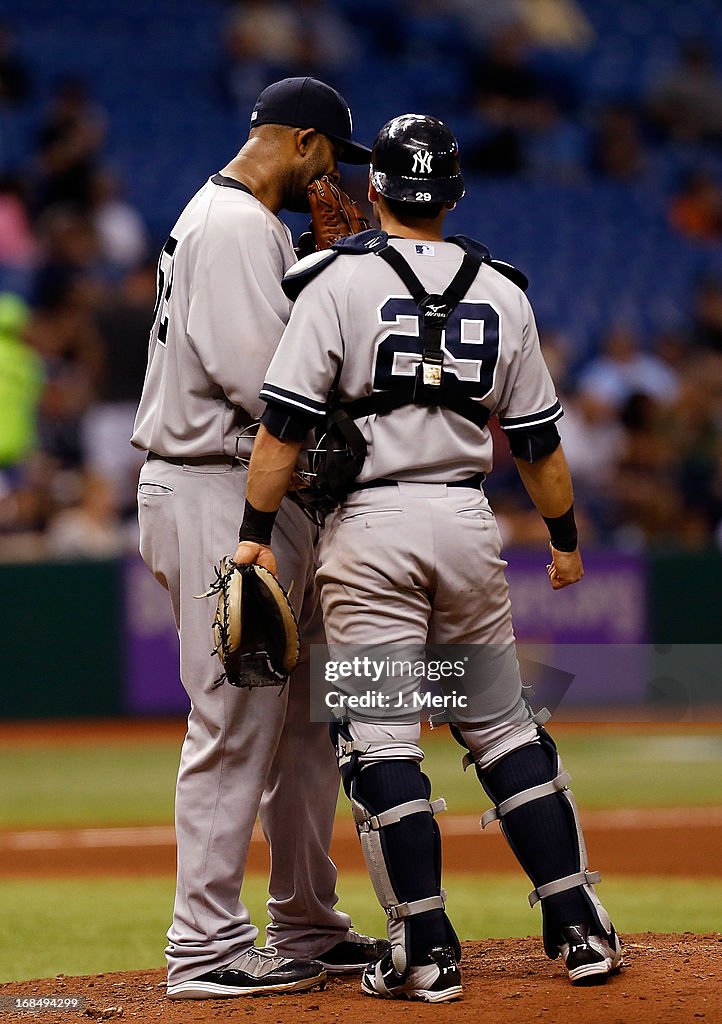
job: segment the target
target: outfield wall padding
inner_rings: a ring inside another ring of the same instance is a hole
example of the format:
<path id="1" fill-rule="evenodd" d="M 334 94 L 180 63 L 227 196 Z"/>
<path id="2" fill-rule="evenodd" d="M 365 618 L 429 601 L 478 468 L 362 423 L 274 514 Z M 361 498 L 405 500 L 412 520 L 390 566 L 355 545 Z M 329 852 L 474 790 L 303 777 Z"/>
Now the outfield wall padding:
<path id="1" fill-rule="evenodd" d="M 124 677 L 124 627 L 122 603 L 121 564 L 116 561 L 86 561 L 72 563 L 0 564 L 0 673 L 2 677 L 2 718 L 10 719 L 112 716 L 122 712 Z"/>
<path id="2" fill-rule="evenodd" d="M 185 714 L 189 704 L 178 677 L 178 643 L 166 594 L 135 555 L 122 560 L 0 565 L 0 674 L 3 696 L 0 718 L 10 719 Z M 722 645 L 722 555 L 718 553 L 670 553 L 641 556 L 599 551 L 586 554 L 587 575 L 582 585 L 557 594 L 547 593 L 543 552 L 510 550 L 507 554 L 515 624 L 521 641 L 546 644 L 572 654 L 572 644 L 582 651 L 581 664 L 590 664 L 580 644 L 598 645 L 597 653 L 608 645 L 644 646 L 653 656 L 640 687 L 622 695 L 628 700 L 683 704 L 722 704 L 721 665 L 717 645 Z M 588 704 L 596 699 L 621 700 L 613 671 L 604 687 L 592 688 L 591 697 L 571 689 L 566 699 Z"/>

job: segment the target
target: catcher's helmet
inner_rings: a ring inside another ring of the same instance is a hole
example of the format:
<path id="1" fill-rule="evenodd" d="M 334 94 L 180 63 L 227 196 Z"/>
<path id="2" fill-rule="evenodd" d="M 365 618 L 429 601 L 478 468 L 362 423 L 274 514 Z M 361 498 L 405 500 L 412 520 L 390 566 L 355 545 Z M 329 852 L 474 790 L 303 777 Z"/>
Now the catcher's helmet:
<path id="1" fill-rule="evenodd" d="M 443 203 L 456 201 L 464 195 L 464 183 L 460 172 L 459 151 L 455 137 L 443 122 L 427 115 L 405 114 L 393 118 L 382 127 L 374 142 L 371 160 L 371 180 L 377 192 L 385 197 L 404 202 L 427 203 Z"/>

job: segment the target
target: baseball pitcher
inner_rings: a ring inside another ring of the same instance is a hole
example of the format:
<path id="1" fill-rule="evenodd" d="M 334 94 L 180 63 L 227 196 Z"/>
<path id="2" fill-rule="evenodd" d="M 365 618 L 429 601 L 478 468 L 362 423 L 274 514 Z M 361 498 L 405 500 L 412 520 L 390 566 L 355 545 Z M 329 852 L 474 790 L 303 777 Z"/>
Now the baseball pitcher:
<path id="1" fill-rule="evenodd" d="M 324 727 L 309 720 L 303 664 L 286 687 L 251 688 L 253 679 L 219 685 L 218 659 L 212 658 L 214 607 L 202 598 L 220 556 L 235 550 L 247 479 L 242 457 L 250 455 L 250 432 L 264 405 L 257 395 L 292 307 L 280 284 L 283 275 L 296 261 L 290 233 L 278 217 L 280 209 L 307 209 L 306 189 L 314 178 L 338 178 L 338 161 L 366 163 L 370 151 L 352 140 L 351 114 L 341 94 L 311 77 L 277 81 L 262 92 L 253 111 L 249 139 L 227 166 L 204 184 L 179 217 L 159 258 L 157 299 L 147 372 L 131 443 L 148 453 L 138 487 L 141 555 L 169 594 L 180 639 L 180 671 L 191 705 L 176 788 L 177 888 L 167 951 L 169 997 L 180 999 L 295 991 L 324 983 L 327 972 L 359 971 L 383 948 L 370 938 L 351 932 L 349 916 L 335 910 L 336 869 L 328 856 L 339 778 Z M 316 530 L 297 505 L 285 500 L 278 515 L 277 544 L 281 582 L 292 589 L 293 610 L 306 640 L 322 637 L 314 578 Z M 258 813 L 272 853 L 268 937 L 272 947 L 254 947 L 258 932 L 239 896 L 252 831 Z"/>

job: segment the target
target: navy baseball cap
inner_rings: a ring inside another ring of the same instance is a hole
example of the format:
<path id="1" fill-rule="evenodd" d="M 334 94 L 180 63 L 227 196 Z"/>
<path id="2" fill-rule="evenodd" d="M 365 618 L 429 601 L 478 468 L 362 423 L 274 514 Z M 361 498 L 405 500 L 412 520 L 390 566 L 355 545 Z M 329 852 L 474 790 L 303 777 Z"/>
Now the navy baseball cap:
<path id="1" fill-rule="evenodd" d="M 276 124 L 300 128 L 313 128 L 339 145 L 339 161 L 352 164 L 366 164 L 370 162 L 371 150 L 351 139 L 353 129 L 351 111 L 345 99 L 335 89 L 312 77 L 286 78 L 269 86 L 261 92 L 251 115 L 251 128 L 266 124 Z"/>

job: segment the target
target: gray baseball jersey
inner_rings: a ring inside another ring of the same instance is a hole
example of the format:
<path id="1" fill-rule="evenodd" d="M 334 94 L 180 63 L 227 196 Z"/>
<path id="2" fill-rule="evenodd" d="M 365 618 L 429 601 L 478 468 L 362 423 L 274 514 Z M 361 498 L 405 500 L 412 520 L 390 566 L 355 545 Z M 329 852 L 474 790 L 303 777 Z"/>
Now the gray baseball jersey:
<path id="1" fill-rule="evenodd" d="M 134 446 L 163 455 L 192 457 L 236 453 L 236 439 L 243 427 L 259 415 L 263 407 L 257 392 L 292 308 L 279 284 L 284 273 L 296 260 L 288 228 L 240 184 L 217 174 L 198 191 L 179 218 L 161 254 L 158 267 L 158 295 L 146 377 L 132 440 Z"/>
<path id="2" fill-rule="evenodd" d="M 268 938 L 285 956 L 314 956 L 346 937 L 351 920 L 334 909 L 336 869 L 328 856 L 338 785 L 335 761 L 324 725 L 308 721 L 307 665 L 301 665 L 283 692 L 218 686 L 219 660 L 211 657 L 213 601 L 193 599 L 207 589 L 219 557 L 235 550 L 245 494 L 247 472 L 236 459 L 239 432 L 261 412 L 258 390 L 291 308 L 281 289 L 281 275 L 296 259 L 286 227 L 238 183 L 217 174 L 200 189 L 176 222 L 158 264 L 158 297 L 146 378 L 132 444 L 162 457 L 148 459 L 141 470 L 138 492 L 141 555 L 169 594 L 179 635 L 181 679 L 192 703 L 176 788 L 177 887 L 167 955 L 169 983 L 177 985 L 224 966 L 254 943 L 258 932 L 239 896 L 254 822 L 259 814 L 272 851 Z M 279 577 L 287 587 L 295 580 L 292 598 L 305 642 L 322 640 L 315 575 L 315 530 L 297 506 L 284 501 L 278 520 Z M 250 452 L 251 438 L 243 438 L 243 451 Z"/>
<path id="3" fill-rule="evenodd" d="M 418 309 L 395 272 L 379 257 L 341 255 L 307 284 L 296 302 L 287 328 L 269 368 L 260 397 L 320 416 L 335 381 L 340 401 L 354 400 L 377 390 L 387 390 L 414 375 L 421 356 Z M 444 369 L 459 394 L 478 401 L 500 416 L 501 426 L 508 431 L 553 421 L 563 414 L 540 349 L 532 308 L 523 292 L 497 271 L 483 264 L 476 280 L 450 318 L 444 336 Z M 357 421 L 368 443 L 368 455 L 358 480 L 385 478 L 446 483 L 492 469 L 492 436 L 453 412 L 410 405 L 384 416 L 371 416 Z M 460 265 L 464 254 L 458 245 L 445 242 L 422 243 L 407 239 L 390 240 L 406 258 L 429 293 L 443 293 Z"/>
<path id="4" fill-rule="evenodd" d="M 480 488 L 448 486 L 492 468 L 491 434 L 447 409 L 409 406 L 356 421 L 368 442 L 368 454 L 358 482 L 386 479 L 400 482 L 353 492 L 332 517 L 321 539 L 318 575 L 328 644 L 357 646 L 447 644 L 497 645 L 506 656 L 503 671 L 479 683 L 472 724 L 459 722 L 463 736 L 474 749 L 494 748 L 501 730 L 516 729 L 528 718 L 515 651 L 509 596 L 500 536 L 490 505 Z M 263 384 L 262 398 L 321 416 L 334 386 L 341 401 L 356 399 L 409 378 L 421 360 L 422 345 L 418 309 L 395 271 L 375 255 L 340 255 L 308 283 L 300 295 Z M 443 340 L 444 370 L 453 376 L 461 395 L 484 404 L 508 431 L 555 421 L 563 413 L 542 355 L 532 309 L 522 290 L 488 265 L 481 265 L 477 277 L 447 323 Z M 391 243 L 403 254 L 429 294 L 443 294 L 461 264 L 463 252 L 457 244 L 392 238 Z M 353 721 L 350 726 L 353 737 L 366 742 L 384 736 L 418 742 L 419 726 Z"/>

